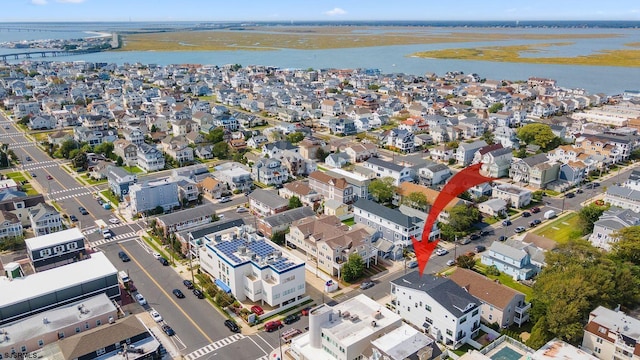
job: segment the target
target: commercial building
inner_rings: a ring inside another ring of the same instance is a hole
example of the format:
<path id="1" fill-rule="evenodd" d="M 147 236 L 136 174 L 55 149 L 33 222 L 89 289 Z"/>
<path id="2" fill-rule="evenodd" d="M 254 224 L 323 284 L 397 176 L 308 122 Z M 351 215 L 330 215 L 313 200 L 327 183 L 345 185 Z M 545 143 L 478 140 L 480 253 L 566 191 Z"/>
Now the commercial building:
<path id="1" fill-rule="evenodd" d="M 32 238 L 25 239 L 27 253 L 35 270 L 40 271 L 82 260 L 85 256 L 85 239 L 80 230 L 76 227 L 60 231 L 56 233 L 43 235 Z"/>
<path id="2" fill-rule="evenodd" d="M 235 233 L 228 233 L 214 239 L 200 248 L 200 257 L 201 268 L 216 279 L 216 284 L 224 291 L 230 292 L 240 301 L 249 300 L 255 302 L 263 302 L 275 308 L 303 298 L 305 293 L 305 262 L 289 254 L 285 254 L 279 247 L 254 233 L 249 233 L 245 227 L 239 227 Z"/>
<path id="3" fill-rule="evenodd" d="M 309 316 L 309 331 L 293 339 L 291 346 L 291 354 L 295 359 L 302 360 L 328 359 L 347 360 L 365 358 L 365 354 L 371 350 L 371 342 L 402 325 L 402 318 L 365 295 L 361 294 L 355 297 L 338 304 L 333 307 L 323 304 L 311 309 Z"/>
<path id="4" fill-rule="evenodd" d="M 117 270 L 102 252 L 92 253 L 90 258 L 28 276 L 11 279 L 0 277 L 0 326 L 56 307 L 104 293 L 111 299 L 120 300 L 120 289 L 118 283 Z"/>

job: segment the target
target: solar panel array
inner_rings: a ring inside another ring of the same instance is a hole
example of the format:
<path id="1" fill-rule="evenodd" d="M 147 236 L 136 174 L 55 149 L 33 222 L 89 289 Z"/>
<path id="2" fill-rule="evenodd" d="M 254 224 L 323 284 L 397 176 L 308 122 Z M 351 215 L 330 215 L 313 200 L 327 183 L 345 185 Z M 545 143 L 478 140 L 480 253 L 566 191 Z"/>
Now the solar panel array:
<path id="1" fill-rule="evenodd" d="M 222 241 L 216 244 L 215 248 L 236 264 L 242 263 L 243 259 L 239 258 L 236 254 L 240 246 L 246 246 L 248 251 L 255 253 L 260 258 L 265 259 L 278 250 L 264 240 L 260 240 L 251 242 L 248 242 L 243 239 L 235 239 L 230 241 Z M 278 271 L 284 271 L 291 267 L 297 265 L 289 259 L 280 256 L 277 260 L 269 265 Z"/>

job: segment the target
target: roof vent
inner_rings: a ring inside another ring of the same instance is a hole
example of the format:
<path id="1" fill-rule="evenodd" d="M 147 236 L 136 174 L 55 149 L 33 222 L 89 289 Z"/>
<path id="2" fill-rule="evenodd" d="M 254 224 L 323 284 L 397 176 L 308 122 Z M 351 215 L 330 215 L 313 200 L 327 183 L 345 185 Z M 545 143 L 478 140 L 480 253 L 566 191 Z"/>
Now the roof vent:
<path id="1" fill-rule="evenodd" d="M 48 324 L 49 322 L 49 321 L 47 317 L 44 317 L 43 320 L 43 324 Z"/>
<path id="2" fill-rule="evenodd" d="M 342 317 L 344 318 L 348 318 L 350 315 L 351 314 L 347 311 L 345 311 L 342 313 Z"/>
<path id="3" fill-rule="evenodd" d="M 356 314 L 355 314 L 351 316 L 350 319 L 353 322 L 355 322 L 359 320 L 359 316 Z"/>
<path id="4" fill-rule="evenodd" d="M 382 318 L 382 315 L 380 310 L 376 311 L 373 315 L 374 319 L 377 319 L 375 320 Z"/>

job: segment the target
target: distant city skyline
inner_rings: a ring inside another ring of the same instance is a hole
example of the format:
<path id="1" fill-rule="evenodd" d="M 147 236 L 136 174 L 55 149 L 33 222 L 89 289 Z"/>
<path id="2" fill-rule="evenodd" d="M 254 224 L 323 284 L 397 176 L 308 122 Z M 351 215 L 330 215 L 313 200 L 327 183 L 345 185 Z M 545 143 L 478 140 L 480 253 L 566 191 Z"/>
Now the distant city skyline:
<path id="1" fill-rule="evenodd" d="M 640 3 L 636 0 L 606 2 L 591 0 L 539 0 L 534 2 L 495 0 L 488 1 L 468 0 L 459 0 L 454 3 L 418 0 L 400 0 L 395 2 L 347 0 L 334 1 L 264 0 L 247 0 L 238 2 L 210 0 L 12 0 L 10 7 L 6 3 L 0 16 L 0 22 L 51 21 L 288 21 L 367 21 L 383 20 L 446 21 L 483 21 L 488 20 L 511 21 L 544 20 L 640 20 Z"/>

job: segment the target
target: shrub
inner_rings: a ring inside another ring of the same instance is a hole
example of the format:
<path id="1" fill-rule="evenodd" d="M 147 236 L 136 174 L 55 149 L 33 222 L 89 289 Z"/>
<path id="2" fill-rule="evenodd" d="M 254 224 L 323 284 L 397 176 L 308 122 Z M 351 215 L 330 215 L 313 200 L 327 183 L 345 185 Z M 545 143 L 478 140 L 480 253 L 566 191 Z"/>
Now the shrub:
<path id="1" fill-rule="evenodd" d="M 490 265 L 492 266 L 487 267 L 486 271 L 487 275 L 498 276 L 500 275 L 500 272 L 495 265 Z"/>

